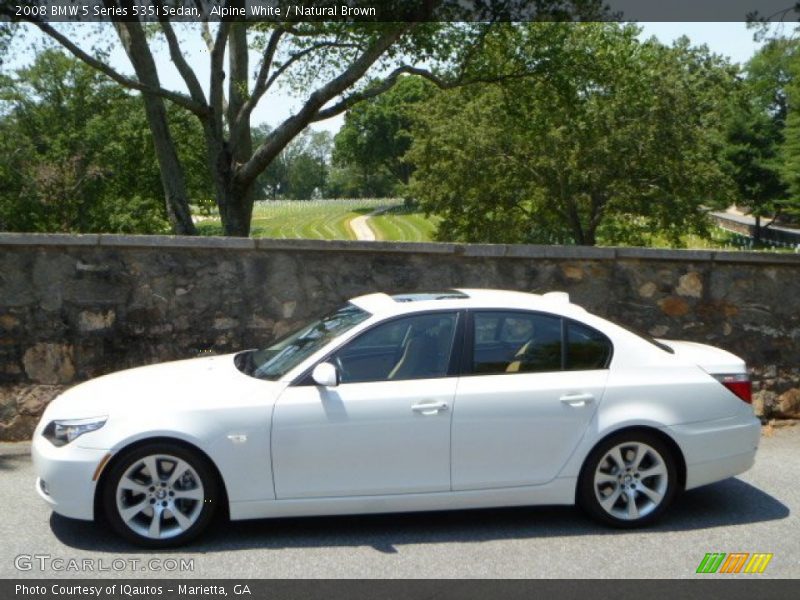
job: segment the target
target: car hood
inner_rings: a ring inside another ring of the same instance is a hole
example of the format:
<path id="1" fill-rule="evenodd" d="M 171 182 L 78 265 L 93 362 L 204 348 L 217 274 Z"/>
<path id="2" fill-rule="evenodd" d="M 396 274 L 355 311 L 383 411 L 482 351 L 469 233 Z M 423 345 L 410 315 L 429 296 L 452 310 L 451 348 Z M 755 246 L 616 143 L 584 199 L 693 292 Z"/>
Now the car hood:
<path id="1" fill-rule="evenodd" d="M 712 346 L 694 342 L 659 339 L 657 341 L 670 347 L 679 359 L 695 364 L 710 374 L 725 374 L 746 373 L 745 361 L 728 351 Z"/>
<path id="2" fill-rule="evenodd" d="M 93 379 L 70 388 L 49 404 L 42 420 L 63 419 L 75 419 L 99 416 L 115 416 L 152 411 L 160 412 L 227 407 L 249 404 L 257 399 L 261 404 L 277 394 L 284 385 L 278 383 L 254 378 L 241 373 L 234 364 L 234 354 L 230 354 L 164 363 L 121 371 Z"/>

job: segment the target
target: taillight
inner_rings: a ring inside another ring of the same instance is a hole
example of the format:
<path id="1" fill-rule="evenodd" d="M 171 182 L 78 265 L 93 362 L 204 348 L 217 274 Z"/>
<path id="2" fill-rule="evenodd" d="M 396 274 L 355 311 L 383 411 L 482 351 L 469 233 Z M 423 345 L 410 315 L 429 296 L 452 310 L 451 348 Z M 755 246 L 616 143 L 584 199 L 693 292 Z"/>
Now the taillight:
<path id="1" fill-rule="evenodd" d="M 734 374 L 715 375 L 716 379 L 743 401 L 749 404 L 752 402 L 752 384 L 747 373 Z"/>

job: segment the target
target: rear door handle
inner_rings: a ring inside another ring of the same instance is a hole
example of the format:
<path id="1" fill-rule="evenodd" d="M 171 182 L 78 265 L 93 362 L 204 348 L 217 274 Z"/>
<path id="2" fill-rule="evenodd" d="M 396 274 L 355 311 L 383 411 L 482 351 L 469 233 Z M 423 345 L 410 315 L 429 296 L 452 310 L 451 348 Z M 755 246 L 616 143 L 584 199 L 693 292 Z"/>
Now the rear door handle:
<path id="1" fill-rule="evenodd" d="M 595 400 L 594 395 L 590 393 L 579 393 L 577 394 L 567 394 L 560 397 L 560 401 L 565 404 L 575 407 L 579 407 L 586 406 Z"/>
<path id="2" fill-rule="evenodd" d="M 411 406 L 411 411 L 419 413 L 425 415 L 433 415 L 437 414 L 441 411 L 446 411 L 448 408 L 448 404 L 444 402 L 435 402 L 431 403 L 426 403 L 416 404 Z"/>

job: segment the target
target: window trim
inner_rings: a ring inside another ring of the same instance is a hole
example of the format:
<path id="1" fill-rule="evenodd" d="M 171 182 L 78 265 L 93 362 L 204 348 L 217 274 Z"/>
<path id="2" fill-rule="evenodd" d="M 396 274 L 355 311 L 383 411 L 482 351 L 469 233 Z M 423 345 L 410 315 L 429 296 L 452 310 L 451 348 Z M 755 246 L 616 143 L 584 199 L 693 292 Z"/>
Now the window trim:
<path id="1" fill-rule="evenodd" d="M 585 372 L 595 370 L 608 370 L 612 361 L 614 353 L 614 345 L 609 336 L 596 328 L 575 319 L 558 314 L 537 310 L 498 308 L 465 309 L 466 319 L 464 330 L 465 335 L 460 363 L 460 376 L 468 377 L 514 375 L 530 375 L 572 372 Z M 515 313 L 533 316 L 539 315 L 547 317 L 561 319 L 561 368 L 556 371 L 547 371 L 520 373 L 475 373 L 473 363 L 475 340 L 475 315 L 481 313 Z M 568 369 L 568 329 L 571 322 L 599 333 L 608 344 L 610 351 L 603 367 L 596 369 L 578 369 L 572 370 Z"/>
<path id="2" fill-rule="evenodd" d="M 334 354 L 368 333 L 377 327 L 405 318 L 427 316 L 439 314 L 455 314 L 456 321 L 448 367 L 445 375 L 425 379 L 440 379 L 460 376 L 462 356 L 456 350 L 459 344 L 463 345 L 466 316 L 464 309 L 435 309 L 430 310 L 410 312 L 386 318 L 370 325 L 350 339 L 332 349 L 289 383 L 289 387 L 310 386 L 317 386 L 311 375 L 315 367 L 319 364 L 328 361 Z M 352 384 L 367 383 L 396 383 L 400 381 L 418 381 L 406 379 L 399 380 L 381 380 L 362 382 L 352 382 Z M 349 383 L 343 383 L 339 385 L 349 385 Z"/>

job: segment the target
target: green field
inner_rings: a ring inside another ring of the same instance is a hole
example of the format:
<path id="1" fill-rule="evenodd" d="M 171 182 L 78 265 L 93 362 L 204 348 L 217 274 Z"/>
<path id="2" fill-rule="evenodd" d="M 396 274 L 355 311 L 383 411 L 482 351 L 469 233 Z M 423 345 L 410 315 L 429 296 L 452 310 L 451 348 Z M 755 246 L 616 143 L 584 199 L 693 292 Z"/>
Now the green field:
<path id="1" fill-rule="evenodd" d="M 354 218 L 379 210 L 378 214 L 370 217 L 368 223 L 378 241 L 423 242 L 433 241 L 441 218 L 435 215 L 427 216 L 417 209 L 405 207 L 400 199 L 375 198 L 371 199 L 325 199 L 306 201 L 260 201 L 254 206 L 251 236 L 257 238 L 343 240 L 356 239 L 349 222 Z M 688 234 L 682 238 L 682 247 L 697 249 L 751 250 L 747 238 L 726 231 L 712 226 L 709 238 Z M 211 215 L 198 222 L 197 227 L 202 236 L 224 235 L 219 217 Z M 667 239 L 659 235 L 652 235 L 646 241 L 648 247 L 663 248 L 673 247 Z M 794 248 L 758 248 L 763 251 L 780 252 L 793 252 Z"/>
<path id="2" fill-rule="evenodd" d="M 370 218 L 369 223 L 379 240 L 390 241 L 431 241 L 438 221 L 435 217 L 426 218 L 423 213 L 404 208 L 399 200 L 382 198 L 378 199 L 348 199 L 297 201 L 258 201 L 254 207 L 251 237 L 340 240 L 351 240 L 356 238 L 348 223 L 354 218 L 388 206 L 388 211 Z M 220 219 L 212 216 L 196 223 L 201 235 L 223 235 Z"/>
<path id="3" fill-rule="evenodd" d="M 369 224 L 375 232 L 377 240 L 394 241 L 404 241 L 423 242 L 432 241 L 440 219 L 435 216 L 428 216 L 416 209 L 403 206 L 396 206 L 382 213 L 370 218 Z"/>
<path id="4" fill-rule="evenodd" d="M 383 198 L 358 200 L 264 201 L 255 203 L 251 228 L 251 237 L 263 237 L 285 239 L 332 239 L 347 240 L 356 238 L 347 224 L 351 219 L 391 203 Z M 222 235 L 222 227 L 219 218 L 211 218 L 197 223 L 201 235 Z"/>
<path id="5" fill-rule="evenodd" d="M 791 247 L 777 247 L 766 245 L 758 247 L 753 247 L 752 241 L 746 236 L 731 232 L 716 226 L 711 226 L 708 237 L 692 234 L 682 236 L 680 248 L 706 250 L 743 251 L 753 251 L 780 253 L 791 253 L 796 250 Z M 655 248 L 671 248 L 675 247 L 663 236 L 655 234 L 646 239 L 646 247 Z"/>

